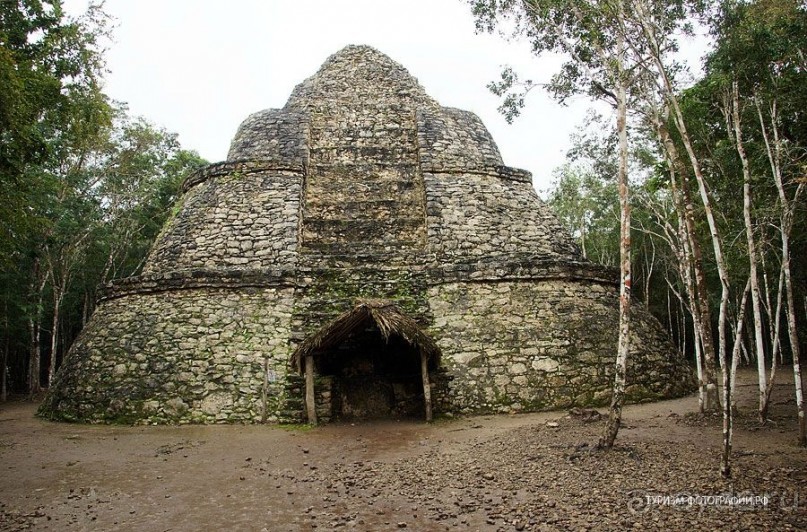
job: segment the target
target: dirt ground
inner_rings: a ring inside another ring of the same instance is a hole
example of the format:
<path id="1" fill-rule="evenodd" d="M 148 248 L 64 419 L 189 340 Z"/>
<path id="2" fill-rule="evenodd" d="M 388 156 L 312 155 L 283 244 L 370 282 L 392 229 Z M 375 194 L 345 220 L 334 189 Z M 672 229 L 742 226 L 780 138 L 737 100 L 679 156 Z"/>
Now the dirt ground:
<path id="1" fill-rule="evenodd" d="M 796 447 L 797 430 L 791 373 L 785 367 L 778 376 L 770 423 L 762 427 L 754 420 L 754 373 L 744 371 L 741 377 L 740 416 L 735 434 L 734 477 L 726 482 L 719 476 L 720 417 L 693 415 L 697 408 L 696 397 L 626 407 L 617 447 L 608 453 L 591 450 L 604 423 L 564 411 L 512 416 L 488 416 L 439 421 L 429 425 L 412 420 L 329 425 L 316 428 L 264 426 L 94 426 L 45 422 L 34 417 L 36 404 L 21 401 L 0 404 L 0 530 L 268 530 L 513 530 L 624 529 L 807 530 L 807 449 Z"/>

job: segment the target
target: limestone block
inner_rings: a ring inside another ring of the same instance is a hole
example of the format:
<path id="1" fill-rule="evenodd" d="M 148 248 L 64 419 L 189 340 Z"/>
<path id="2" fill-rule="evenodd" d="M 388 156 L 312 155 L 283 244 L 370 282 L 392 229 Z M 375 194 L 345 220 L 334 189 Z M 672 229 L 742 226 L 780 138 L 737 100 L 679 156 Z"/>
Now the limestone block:
<path id="1" fill-rule="evenodd" d="M 559 363 L 555 359 L 547 357 L 540 357 L 533 360 L 532 364 L 532 368 L 537 371 L 549 372 L 549 373 L 558 371 L 559 367 Z"/>

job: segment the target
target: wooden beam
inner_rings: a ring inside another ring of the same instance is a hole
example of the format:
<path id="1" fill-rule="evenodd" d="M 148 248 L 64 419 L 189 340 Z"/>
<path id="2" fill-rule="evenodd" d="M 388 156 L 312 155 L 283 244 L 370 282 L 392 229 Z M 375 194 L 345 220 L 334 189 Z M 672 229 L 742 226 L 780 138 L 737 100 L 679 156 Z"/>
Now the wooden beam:
<path id="1" fill-rule="evenodd" d="M 261 422 L 266 423 L 268 414 L 267 410 L 268 398 L 268 387 L 269 383 L 268 376 L 268 357 L 264 355 L 263 374 L 263 380 L 262 403 L 262 417 Z"/>
<path id="2" fill-rule="evenodd" d="M 305 399 L 308 423 L 314 425 L 318 424 L 317 423 L 314 383 L 314 363 L 313 356 L 309 355 L 305 357 Z"/>
<path id="3" fill-rule="evenodd" d="M 423 352 L 421 352 L 421 369 L 423 385 L 425 411 L 426 421 L 428 422 L 432 421 L 432 408 L 431 389 L 428 368 L 428 356 Z"/>

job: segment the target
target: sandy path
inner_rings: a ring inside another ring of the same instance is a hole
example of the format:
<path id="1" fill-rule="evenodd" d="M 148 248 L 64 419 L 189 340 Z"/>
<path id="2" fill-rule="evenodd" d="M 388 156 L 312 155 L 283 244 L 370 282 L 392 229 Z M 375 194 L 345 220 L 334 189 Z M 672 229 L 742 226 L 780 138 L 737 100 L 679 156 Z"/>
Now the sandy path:
<path id="1" fill-rule="evenodd" d="M 587 444 L 596 440 L 602 425 L 555 412 L 514 416 L 483 416 L 428 424 L 392 421 L 292 429 L 269 426 L 115 427 L 60 424 L 36 420 L 32 402 L 10 402 L 0 407 L 0 530 L 330 530 L 334 529 L 501 530 L 708 528 L 721 529 L 807 529 L 807 450 L 795 447 L 796 427 L 790 384 L 780 375 L 770 426 L 760 427 L 750 415 L 743 415 L 735 437 L 736 473 L 733 482 L 722 481 L 716 471 L 720 438 L 719 417 L 687 415 L 697 408 L 695 397 L 627 407 L 617 450 L 609 453 L 592 452 Z M 678 495 L 768 494 L 766 507 L 673 507 L 648 504 L 646 495 Z M 753 410 L 752 373 L 744 373 L 741 408 Z"/>

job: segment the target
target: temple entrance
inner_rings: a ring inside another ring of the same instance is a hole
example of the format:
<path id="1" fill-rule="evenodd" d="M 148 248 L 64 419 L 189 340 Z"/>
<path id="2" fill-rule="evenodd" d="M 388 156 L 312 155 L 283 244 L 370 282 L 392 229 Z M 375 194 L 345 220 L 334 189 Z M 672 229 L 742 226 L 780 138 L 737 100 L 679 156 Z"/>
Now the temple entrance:
<path id="1" fill-rule="evenodd" d="M 419 352 L 400 337 L 393 336 L 386 340 L 376 326 L 372 326 L 353 334 L 340 345 L 323 354 L 316 360 L 316 371 L 318 375 L 331 377 L 331 418 L 343 420 L 387 418 L 418 417 L 423 415 L 425 405 Z"/>
<path id="2" fill-rule="evenodd" d="M 430 372 L 436 370 L 439 364 L 439 348 L 414 320 L 404 314 L 390 301 L 369 300 L 357 302 L 354 308 L 342 314 L 305 340 L 292 355 L 292 364 L 305 374 L 305 404 L 308 421 L 316 424 L 318 414 L 331 418 L 348 420 L 355 419 L 394 418 L 425 415 L 427 422 L 432 419 L 432 398 Z M 319 385 L 319 395 L 314 389 Z"/>

